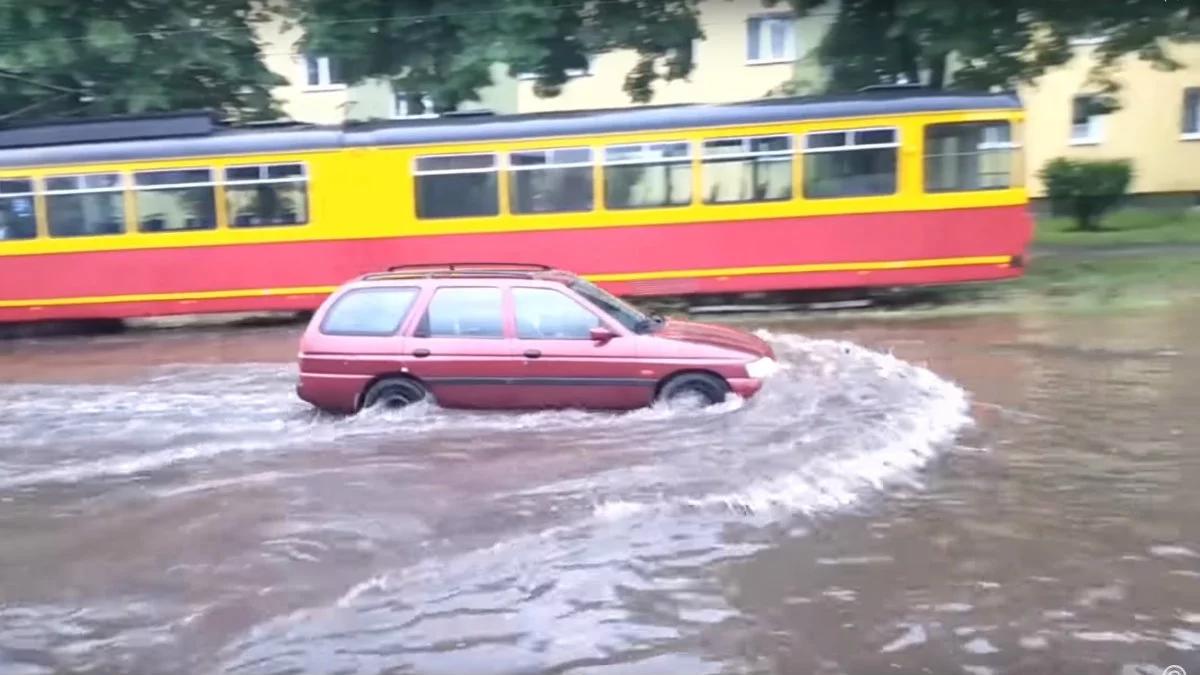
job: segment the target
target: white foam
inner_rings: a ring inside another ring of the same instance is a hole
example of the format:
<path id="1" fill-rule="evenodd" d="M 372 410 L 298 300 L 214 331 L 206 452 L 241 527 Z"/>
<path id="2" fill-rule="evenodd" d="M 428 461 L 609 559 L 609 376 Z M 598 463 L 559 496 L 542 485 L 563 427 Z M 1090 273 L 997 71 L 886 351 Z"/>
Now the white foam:
<path id="1" fill-rule="evenodd" d="M 892 653 L 923 644 L 927 641 L 927 634 L 923 626 L 916 624 L 908 626 L 906 631 L 899 637 L 885 645 L 880 649 L 881 653 Z"/>

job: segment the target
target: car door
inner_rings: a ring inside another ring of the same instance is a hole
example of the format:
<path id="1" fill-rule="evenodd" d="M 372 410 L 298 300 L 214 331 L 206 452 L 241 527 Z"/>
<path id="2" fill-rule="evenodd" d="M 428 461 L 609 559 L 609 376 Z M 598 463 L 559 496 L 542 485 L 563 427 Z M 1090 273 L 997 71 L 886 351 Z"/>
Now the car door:
<path id="1" fill-rule="evenodd" d="M 635 340 L 618 327 L 611 325 L 606 317 L 564 292 L 554 288 L 515 285 L 510 289 L 513 312 L 516 349 L 523 364 L 522 377 L 525 384 L 520 395 L 523 405 L 537 407 L 568 407 L 614 409 L 634 408 L 646 404 L 651 398 L 653 382 L 637 375 Z M 592 329 L 599 327 L 610 330 L 610 337 L 602 340 L 592 339 Z"/>
<path id="2" fill-rule="evenodd" d="M 503 289 L 498 286 L 475 286 L 449 285 L 436 288 L 405 343 L 406 360 L 412 373 L 426 383 L 438 403 L 446 407 L 499 408 L 517 407 L 510 394 L 513 380 L 521 374 L 523 364 L 516 354 L 505 317 Z"/>

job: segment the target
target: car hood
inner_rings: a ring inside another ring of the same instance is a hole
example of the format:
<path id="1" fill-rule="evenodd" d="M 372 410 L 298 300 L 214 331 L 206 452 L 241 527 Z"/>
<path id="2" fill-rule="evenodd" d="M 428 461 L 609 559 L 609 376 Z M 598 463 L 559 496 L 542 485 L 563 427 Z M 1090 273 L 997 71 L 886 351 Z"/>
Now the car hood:
<path id="1" fill-rule="evenodd" d="M 728 327 L 671 319 L 655 332 L 655 337 L 711 345 L 741 351 L 753 356 L 765 356 L 774 358 L 773 350 L 765 341 L 753 335 Z"/>

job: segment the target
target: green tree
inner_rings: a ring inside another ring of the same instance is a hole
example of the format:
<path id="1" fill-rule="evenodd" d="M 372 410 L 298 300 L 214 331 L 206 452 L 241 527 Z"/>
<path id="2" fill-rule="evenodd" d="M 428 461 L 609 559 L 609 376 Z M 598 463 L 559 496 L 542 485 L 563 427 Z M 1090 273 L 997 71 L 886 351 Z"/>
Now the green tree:
<path id="1" fill-rule="evenodd" d="M 254 0 L 108 0 L 104 2 L 80 2 L 76 0 L 27 0 L 0 4 L 0 120 L 9 121 L 48 116 L 86 116 L 202 108 L 218 109 L 236 119 L 271 118 L 278 112 L 269 90 L 285 81 L 266 68 L 251 27 L 254 22 L 266 19 L 267 6 Z"/>
<path id="2" fill-rule="evenodd" d="M 818 49 L 818 58 L 830 68 L 830 89 L 851 90 L 868 85 L 901 81 L 921 83 L 935 89 L 1007 87 L 1035 80 L 1049 68 L 1067 62 L 1072 56 L 1071 37 L 1103 36 L 1107 39 L 1096 48 L 1092 82 L 1097 89 L 1110 93 L 1118 89 L 1111 76 L 1117 60 L 1132 53 L 1168 70 L 1180 66 L 1170 59 L 1163 43 L 1171 40 L 1188 41 L 1200 38 L 1200 0 L 1124 0 L 1108 2 L 1076 0 L 842 0 L 837 5 L 831 0 L 764 0 L 768 5 L 789 4 L 801 17 L 813 12 L 836 11 L 835 22 Z"/>
<path id="3" fill-rule="evenodd" d="M 568 70 L 587 68 L 589 55 L 626 48 L 637 53 L 637 62 L 625 79 L 624 88 L 634 102 L 650 101 L 654 81 L 684 78 L 692 71 L 691 40 L 702 37 L 697 16 L 697 0 L 646 2 L 642 0 L 504 0 L 299 0 L 294 17 L 305 30 L 304 48 L 337 59 L 345 78 L 352 83 L 375 77 L 390 79 L 398 90 L 428 92 L 439 110 L 455 110 L 463 101 L 478 100 L 478 91 L 491 83 L 489 68 L 493 62 L 506 63 L 512 75 L 527 73 L 536 76 L 535 91 L 540 97 L 557 95 L 568 78 Z"/>

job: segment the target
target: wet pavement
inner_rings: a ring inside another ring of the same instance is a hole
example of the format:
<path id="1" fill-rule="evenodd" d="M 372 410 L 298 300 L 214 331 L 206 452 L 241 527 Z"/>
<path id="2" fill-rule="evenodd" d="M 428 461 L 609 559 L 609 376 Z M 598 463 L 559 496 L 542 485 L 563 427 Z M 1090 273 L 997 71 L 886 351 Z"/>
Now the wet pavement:
<path id="1" fill-rule="evenodd" d="M 315 414 L 292 396 L 297 327 L 159 332 L 0 343 L 0 673 L 1108 673 L 1156 675 L 1172 663 L 1200 673 L 1200 347 L 1200 306 L 1176 305 L 1135 311 L 876 321 L 741 318 L 739 326 L 764 330 L 788 367 L 757 398 L 708 411 L 648 410 L 625 414 L 453 412 L 427 408 L 338 419 Z"/>

